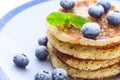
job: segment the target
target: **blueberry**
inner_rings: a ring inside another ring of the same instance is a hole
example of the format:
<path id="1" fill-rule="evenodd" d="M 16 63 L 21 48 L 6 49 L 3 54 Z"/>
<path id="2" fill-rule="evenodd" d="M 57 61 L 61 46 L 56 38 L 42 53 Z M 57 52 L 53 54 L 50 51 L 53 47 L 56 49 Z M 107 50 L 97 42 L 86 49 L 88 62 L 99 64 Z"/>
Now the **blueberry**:
<path id="1" fill-rule="evenodd" d="M 83 25 L 81 31 L 82 29 L 82 33 L 83 33 L 85 37 L 90 38 L 92 38 L 90 39 L 94 38 L 99 35 L 100 31 L 100 26 L 96 23 L 87 23 Z"/>
<path id="2" fill-rule="evenodd" d="M 112 25 L 120 24 L 120 12 L 118 11 L 110 11 L 107 15 L 107 19 L 109 23 L 114 24 Z"/>
<path id="3" fill-rule="evenodd" d="M 105 11 L 109 9 L 110 9 L 111 5 L 110 1 L 106 0 L 100 0 L 96 3 L 102 5 Z"/>
<path id="4" fill-rule="evenodd" d="M 48 49 L 44 46 L 38 46 L 40 47 L 36 49 L 35 52 L 35 56 L 41 61 L 45 61 L 47 59 L 48 53 Z"/>
<path id="5" fill-rule="evenodd" d="M 66 71 L 67 70 L 65 70 L 61 68 L 57 68 L 53 70 L 52 73 L 52 79 L 55 80 L 68 80 L 68 75 Z"/>
<path id="6" fill-rule="evenodd" d="M 75 4 L 76 3 L 72 0 L 61 0 L 60 2 L 61 8 L 62 6 L 65 10 L 69 10 L 73 8 Z"/>
<path id="7" fill-rule="evenodd" d="M 97 4 L 92 4 L 94 5 L 90 5 L 88 9 L 88 12 L 90 16 L 96 18 L 100 18 L 104 13 L 104 9 L 101 5 Z"/>
<path id="8" fill-rule="evenodd" d="M 51 77 L 48 72 L 44 71 L 40 72 L 39 72 L 35 74 L 34 79 L 35 80 L 52 80 Z"/>
<path id="9" fill-rule="evenodd" d="M 46 36 L 44 37 L 39 38 L 38 42 L 40 46 L 41 45 L 47 46 L 47 44 L 48 40 Z"/>
<path id="10" fill-rule="evenodd" d="M 29 64 L 29 60 L 25 54 L 18 54 L 13 57 L 13 62 L 19 67 L 24 68 Z"/>

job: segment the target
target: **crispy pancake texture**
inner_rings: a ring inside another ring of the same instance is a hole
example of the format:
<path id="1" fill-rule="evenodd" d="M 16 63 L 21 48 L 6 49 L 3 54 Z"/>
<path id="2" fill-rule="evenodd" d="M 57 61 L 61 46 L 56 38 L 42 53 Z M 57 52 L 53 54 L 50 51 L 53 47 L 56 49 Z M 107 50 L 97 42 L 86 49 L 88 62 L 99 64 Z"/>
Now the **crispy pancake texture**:
<path id="1" fill-rule="evenodd" d="M 65 54 L 75 57 L 75 58 L 84 59 L 99 60 L 101 60 L 114 59 L 120 57 L 120 46 L 118 46 L 105 50 L 107 49 L 103 50 L 90 47 L 88 47 L 77 45 L 72 44 L 63 42 L 59 40 L 55 37 L 49 32 L 47 32 L 47 35 L 48 39 L 52 46 L 54 46 L 56 49 Z"/>
<path id="2" fill-rule="evenodd" d="M 90 80 L 91 78 L 91 80 L 96 79 L 96 80 L 100 79 L 101 80 L 102 79 L 103 80 L 103 78 L 105 78 L 112 77 L 120 73 L 120 65 L 118 64 L 116 64 L 110 67 L 98 70 L 95 71 L 91 71 L 87 70 L 89 71 L 79 70 L 75 69 L 61 62 L 55 55 L 52 51 L 52 45 L 51 47 L 48 43 L 49 54 L 51 59 L 51 62 L 54 68 L 59 68 L 57 67 L 62 68 L 63 68 L 67 71 L 69 75 L 75 79 L 77 78 L 80 79 L 86 79 Z M 113 79 L 108 79 L 111 80 Z"/>
<path id="3" fill-rule="evenodd" d="M 57 57 L 58 58 L 64 63 L 76 69 L 81 70 L 93 70 L 91 71 L 95 70 L 108 67 L 120 62 L 120 57 L 115 59 L 107 60 L 97 61 L 99 60 L 95 61 L 97 60 L 84 60 L 75 58 L 65 54 L 52 47 L 52 51 Z"/>
<path id="4" fill-rule="evenodd" d="M 104 14 L 101 18 L 97 19 L 90 17 L 88 13 L 88 6 L 91 5 L 92 2 L 95 2 L 93 1 L 84 1 L 78 0 L 75 5 L 75 6 L 72 10 L 68 11 L 67 12 L 68 12 L 82 16 L 86 17 L 87 19 L 88 17 L 89 22 L 94 22 L 99 24 L 101 29 L 100 34 L 94 39 L 89 39 L 83 36 L 82 31 L 81 33 L 81 29 L 78 29 L 74 27 L 76 26 L 72 26 L 68 28 L 67 28 L 64 26 L 52 26 L 48 24 L 47 25 L 49 32 L 52 34 L 58 39 L 64 42 L 72 43 L 73 44 L 77 44 L 85 46 L 90 46 L 102 49 L 109 48 L 120 45 L 120 25 L 113 25 L 108 23 L 106 19 L 106 16 L 109 11 L 112 10 L 116 9 L 115 5 L 114 7 L 113 5 L 110 10 L 105 13 Z M 67 11 L 65 11 L 62 9 L 61 9 L 59 11 L 65 12 Z"/>

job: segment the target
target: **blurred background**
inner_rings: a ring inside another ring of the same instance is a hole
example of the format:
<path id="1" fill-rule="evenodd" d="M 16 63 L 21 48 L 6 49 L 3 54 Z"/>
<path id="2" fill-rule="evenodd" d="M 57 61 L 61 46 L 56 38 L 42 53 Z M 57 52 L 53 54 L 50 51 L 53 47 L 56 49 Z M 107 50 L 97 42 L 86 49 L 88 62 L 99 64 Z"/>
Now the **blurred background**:
<path id="1" fill-rule="evenodd" d="M 19 6 L 27 2 L 32 1 L 30 0 L 0 0 L 0 18 L 10 11 L 11 10 L 18 6 Z"/>

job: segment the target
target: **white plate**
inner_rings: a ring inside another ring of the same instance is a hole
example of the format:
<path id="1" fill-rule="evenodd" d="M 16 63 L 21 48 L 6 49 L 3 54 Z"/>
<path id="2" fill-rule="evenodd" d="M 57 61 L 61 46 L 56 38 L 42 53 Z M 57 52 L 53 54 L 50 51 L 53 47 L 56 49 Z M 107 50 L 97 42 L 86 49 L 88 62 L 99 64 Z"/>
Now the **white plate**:
<path id="1" fill-rule="evenodd" d="M 45 18 L 51 11 L 56 10 L 59 6 L 59 0 L 58 1 L 53 0 L 55 1 L 50 1 L 33 6 L 32 7 L 25 10 L 21 12 L 10 20 L 4 27 L 0 33 L 0 65 L 2 69 L 6 74 L 10 80 L 34 80 L 34 75 L 38 72 L 42 70 L 46 70 L 50 72 L 51 72 L 52 68 L 53 69 L 49 60 L 50 59 L 46 60 L 48 61 L 42 62 L 36 59 L 35 54 L 34 56 L 35 49 L 39 46 L 37 41 L 40 37 L 45 36 L 46 30 L 45 22 Z M 17 68 L 14 64 L 12 60 L 13 60 L 13 56 L 18 53 L 23 53 L 27 55 L 29 57 L 30 61 L 29 65 L 24 69 Z"/>
<path id="2" fill-rule="evenodd" d="M 11 80 L 34 80 L 34 75 L 38 72 L 42 70 L 44 70 L 51 71 L 52 69 L 51 65 L 49 60 L 42 62 L 36 59 L 35 54 L 34 56 L 35 49 L 39 46 L 37 41 L 38 41 L 39 38 L 45 35 L 46 31 L 45 21 L 45 17 L 53 10 L 57 9 L 59 6 L 59 1 L 47 1 L 49 2 L 41 3 L 25 10 L 17 15 L 8 22 L 4 27 L 0 33 L 0 65 L 3 70 L 9 78 Z M 18 53 L 23 53 L 27 55 L 29 57 L 30 61 L 29 65 L 26 68 L 26 70 L 18 68 L 15 66 L 12 60 L 13 60 L 13 56 Z"/>

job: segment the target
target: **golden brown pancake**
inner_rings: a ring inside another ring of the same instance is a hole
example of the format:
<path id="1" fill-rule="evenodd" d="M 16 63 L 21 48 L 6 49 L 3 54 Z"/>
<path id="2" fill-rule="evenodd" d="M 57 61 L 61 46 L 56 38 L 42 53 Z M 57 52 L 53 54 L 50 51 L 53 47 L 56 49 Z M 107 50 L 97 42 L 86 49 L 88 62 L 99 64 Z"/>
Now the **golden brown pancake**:
<path id="1" fill-rule="evenodd" d="M 51 47 L 48 43 L 49 54 L 51 59 L 51 62 L 54 68 L 59 68 L 57 67 L 62 68 L 63 68 L 68 72 L 69 76 L 73 77 L 74 79 L 73 80 L 77 78 L 80 79 L 86 79 L 91 80 L 95 79 L 98 80 L 96 79 L 100 80 L 98 79 L 103 80 L 103 78 L 113 77 L 114 76 L 120 73 L 120 65 L 118 64 L 116 64 L 107 68 L 101 69 L 95 71 L 91 71 L 87 70 L 89 71 L 79 70 L 75 69 L 65 64 L 58 59 L 52 51 L 52 45 Z M 109 78 L 108 80 L 110 80 Z M 113 80 L 112 78 L 111 80 Z"/>
<path id="2" fill-rule="evenodd" d="M 67 11 L 62 8 L 61 7 L 58 11 L 67 13 L 71 13 L 82 16 L 88 18 L 89 22 L 94 22 L 99 24 L 101 29 L 100 33 L 97 37 L 93 39 L 89 39 L 84 36 L 81 31 L 82 30 L 77 28 L 73 25 L 69 26 L 69 27 L 65 25 L 61 26 L 52 26 L 47 23 L 47 30 L 48 44 L 47 46 L 48 48 L 51 61 L 52 64 L 54 68 L 58 68 L 59 67 L 63 68 L 67 71 L 70 76 L 74 78 L 73 80 L 76 78 L 81 79 L 89 79 L 87 80 L 94 79 L 102 79 L 115 76 L 120 73 L 120 67 L 119 63 L 120 59 L 120 24 L 118 25 L 113 25 L 108 23 L 106 19 L 106 17 L 107 13 L 111 10 L 117 9 L 116 7 L 112 5 L 112 7 L 107 11 L 105 13 L 101 18 L 97 19 L 92 18 L 88 13 L 88 6 L 96 2 L 93 0 L 81 0 L 77 0 L 73 9 Z"/>
<path id="3" fill-rule="evenodd" d="M 55 47 L 56 49 L 65 54 L 75 57 L 75 58 L 84 59 L 99 60 L 114 59 L 119 57 L 120 55 L 120 46 L 118 46 L 108 49 L 103 50 L 94 48 L 81 46 L 79 45 L 75 45 L 68 43 L 63 42 L 59 40 L 51 34 L 49 33 L 51 32 L 47 32 L 48 41 L 52 44 L 51 45 Z"/>
<path id="4" fill-rule="evenodd" d="M 120 45 L 120 25 L 113 25 L 108 23 L 106 19 L 106 16 L 109 11 L 112 10 L 116 9 L 116 7 L 112 6 L 110 10 L 105 13 L 101 18 L 97 19 L 90 17 L 88 13 L 88 6 L 92 4 L 90 2 L 92 1 L 84 1 L 78 0 L 75 5 L 75 7 L 71 10 L 73 11 L 70 11 L 71 12 L 74 14 L 81 15 L 79 16 L 83 16 L 89 19 L 89 22 L 94 22 L 99 24 L 101 29 L 100 34 L 94 39 L 89 39 L 83 36 L 82 31 L 81 33 L 81 29 L 77 29 L 76 27 L 72 26 L 68 28 L 67 28 L 64 26 L 52 26 L 48 24 L 47 23 L 48 31 L 58 39 L 61 41 L 70 43 L 74 44 L 78 44 L 84 46 L 89 46 L 97 48 L 104 49 L 114 47 Z M 60 8 L 59 12 L 60 11 L 66 12 L 66 11 L 62 10 Z M 68 13 L 69 11 L 68 12 L 67 10 Z"/>
<path id="5" fill-rule="evenodd" d="M 81 70 L 95 70 L 108 67 L 115 64 L 120 62 L 120 57 L 115 59 L 109 60 L 101 60 L 103 61 L 97 60 L 98 61 L 94 60 L 84 60 L 75 58 L 71 56 L 65 54 L 59 51 L 53 47 L 52 50 L 52 51 L 57 57 L 58 58 L 64 63 L 76 69 Z"/>

